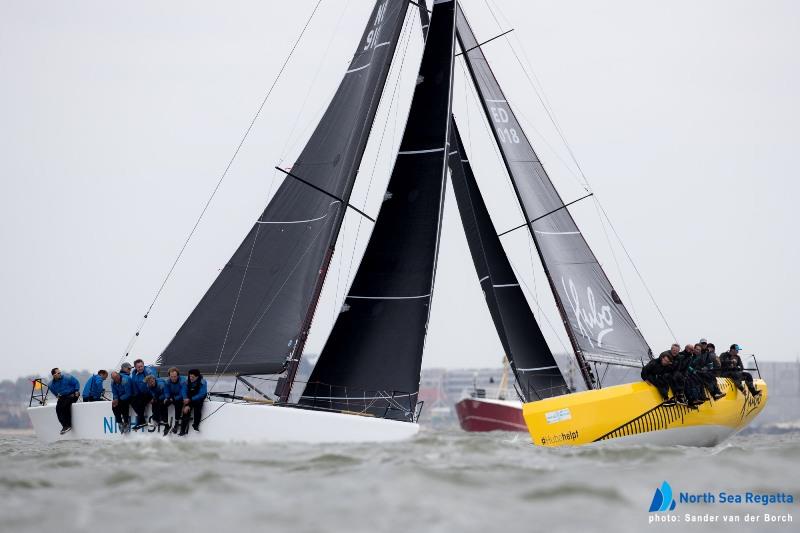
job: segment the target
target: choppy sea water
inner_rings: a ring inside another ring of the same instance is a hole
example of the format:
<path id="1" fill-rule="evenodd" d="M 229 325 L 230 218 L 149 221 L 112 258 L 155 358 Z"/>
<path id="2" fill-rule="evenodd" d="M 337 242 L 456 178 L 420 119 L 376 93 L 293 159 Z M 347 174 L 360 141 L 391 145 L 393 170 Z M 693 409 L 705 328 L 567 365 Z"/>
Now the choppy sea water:
<path id="1" fill-rule="evenodd" d="M 715 448 L 619 446 L 544 449 L 532 446 L 526 434 L 506 433 L 477 434 L 424 428 L 415 440 L 387 445 L 267 445 L 190 442 L 173 438 L 111 442 L 68 441 L 45 446 L 32 435 L 0 434 L 0 531 L 139 531 L 156 532 L 233 531 L 352 532 L 590 531 L 697 530 L 756 531 L 795 530 L 800 522 L 797 502 L 791 505 L 678 505 L 675 514 L 748 514 L 793 514 L 794 523 L 648 523 L 648 511 L 655 489 L 666 479 L 677 492 L 788 493 L 800 498 L 800 432 L 738 436 Z"/>

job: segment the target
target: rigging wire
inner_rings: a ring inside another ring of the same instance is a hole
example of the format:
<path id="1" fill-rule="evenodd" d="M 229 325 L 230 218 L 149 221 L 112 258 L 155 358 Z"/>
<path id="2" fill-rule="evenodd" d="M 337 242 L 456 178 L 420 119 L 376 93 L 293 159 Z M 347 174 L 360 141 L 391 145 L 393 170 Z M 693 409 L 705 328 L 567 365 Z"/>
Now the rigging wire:
<path id="1" fill-rule="evenodd" d="M 139 336 L 152 309 L 157 301 L 200 223 L 238 154 L 281 76 L 312 20 L 322 0 L 318 0 L 306 22 L 284 61 L 279 71 L 263 99 L 217 183 L 181 248 L 179 252 L 137 327 L 135 333 L 129 342 L 123 355 L 117 364 L 118 367 L 129 355 Z"/>
<path id="2" fill-rule="evenodd" d="M 541 83 L 535 83 L 534 78 L 538 82 L 532 67 L 529 62 L 528 68 L 526 68 L 514 47 L 506 35 L 506 42 L 511 50 L 519 65 L 560 138 L 564 145 L 572 161 L 583 180 L 583 184 L 588 192 L 591 188 L 589 182 L 570 144 L 567 140 L 563 130 L 557 120 L 551 105 L 544 95 L 544 90 Z M 663 322 L 673 338 L 677 338 L 659 305 L 657 303 L 649 287 L 628 251 L 596 194 L 594 194 L 594 200 L 598 213 L 602 212 L 601 223 L 604 232 L 606 232 L 602 217 L 607 221 L 619 243 L 645 289 L 651 301 L 657 310 Z M 484 1 L 498 27 L 502 27 L 489 0 Z M 620 278 L 624 286 L 633 311 L 633 304 L 623 277 L 620 272 Z M 618 270 L 620 270 L 612 245 L 610 246 Z M 502 13 L 498 6 L 497 11 Z"/>
<path id="3" fill-rule="evenodd" d="M 407 55 L 408 47 L 411 41 L 411 34 L 414 27 L 416 18 L 412 16 L 407 19 L 407 26 L 402 31 L 401 38 L 406 40 L 405 45 L 399 66 L 397 70 L 398 74 L 393 89 L 388 110 L 384 121 L 378 146 L 369 179 L 366 193 L 365 194 L 362 209 L 366 210 L 368 199 L 373 183 L 388 125 L 391 114 L 391 108 L 394 104 L 396 113 L 399 109 L 399 105 L 395 105 L 396 98 L 402 77 L 402 71 Z M 352 269 L 357 246 L 363 222 L 360 217 L 357 227 L 348 267 L 348 272 L 346 280 L 351 281 Z M 394 140 L 396 126 L 392 130 Z M 394 141 L 391 146 L 395 146 Z M 396 120 L 397 114 L 394 115 Z"/>
<path id="4" fill-rule="evenodd" d="M 320 230 L 313 236 L 308 245 L 292 268 L 287 274 L 282 284 L 278 289 L 272 299 L 265 308 L 251 327 L 247 334 L 241 342 L 239 346 L 228 361 L 222 371 L 215 375 L 214 386 L 220 378 L 227 370 L 244 347 L 252 334 L 257 328 L 260 325 L 261 321 L 270 309 L 285 286 L 294 274 L 295 271 L 304 260 L 308 253 L 313 247 L 325 228 L 325 225 L 321 225 Z M 336 204 L 341 204 L 337 201 L 333 201 L 328 207 L 329 211 Z M 335 208 L 340 209 L 341 205 Z"/>
<path id="5" fill-rule="evenodd" d="M 216 384 L 219 379 L 227 370 L 243 348 L 250 336 L 259 324 L 268 311 L 270 310 L 276 299 L 278 294 L 280 294 L 283 288 L 296 269 L 304 259 L 309 250 L 311 249 L 324 228 L 324 226 L 314 237 L 293 268 L 287 275 L 283 283 L 276 293 L 275 297 L 269 303 L 264 310 L 259 316 L 255 323 L 226 364 L 221 372 L 217 373 L 215 368 L 216 378 L 213 384 Z M 340 202 L 332 202 L 329 209 Z M 359 216 L 359 225 L 364 221 Z M 395 87 L 394 95 L 397 92 Z M 374 168 L 373 170 L 373 176 L 374 174 Z M 341 207 L 337 207 L 338 210 Z M 220 358 L 222 353 L 221 351 Z"/>
<path id="6" fill-rule="evenodd" d="M 521 271 L 507 253 L 509 262 L 516 275 L 518 280 L 525 289 L 535 304 L 540 316 L 543 316 L 545 320 L 564 350 L 564 353 L 571 353 L 571 350 L 567 349 L 561 336 L 539 303 L 538 294 L 538 290 L 532 292 Z M 480 101 L 473 83 L 467 83 L 475 105 L 480 105 Z M 504 163 L 498 147 L 496 143 L 491 142 L 498 164 L 504 168 Z M 492 136 L 487 121 L 478 119 L 486 131 L 487 135 Z M 530 265 L 535 285 L 536 279 L 534 270 L 535 266 L 532 256 L 529 252 L 531 263 Z M 524 221 L 525 215 L 519 202 L 515 201 L 520 216 Z M 509 180 L 504 180 L 506 183 L 512 195 L 516 194 Z M 466 74 L 465 60 L 462 55 L 461 63 L 462 71 Z M 527 239 L 530 247 L 531 239 Z"/>
<path id="7" fill-rule="evenodd" d="M 327 60 L 331 50 L 333 48 L 332 44 L 337 37 L 343 19 L 350 6 L 352 0 L 348 0 L 344 7 L 341 11 L 338 19 L 331 33 L 327 44 L 324 48 L 324 53 L 319 56 L 319 60 L 313 78 L 309 84 L 302 103 L 297 111 L 295 115 L 295 120 L 290 131 L 285 137 L 285 142 L 280 154 L 278 165 L 279 167 L 285 159 L 291 147 L 293 147 L 299 142 L 302 137 L 293 138 L 298 128 L 302 116 L 307 106 L 309 98 L 323 69 L 323 66 L 327 64 Z M 324 111 L 324 107 L 313 114 L 313 118 Z M 307 124 L 300 133 L 303 134 L 308 130 L 309 126 Z M 330 102 L 332 98 L 322 99 L 323 107 L 325 102 Z M 309 124 L 313 125 L 320 121 L 309 120 Z M 336 86 L 331 90 L 336 91 Z"/>
<path id="8" fill-rule="evenodd" d="M 585 175 L 557 119 L 550 103 L 546 96 L 542 85 L 531 65 L 529 58 L 524 53 L 524 47 L 520 47 L 528 64 L 526 68 L 510 41 L 506 38 L 507 44 L 512 51 L 521 69 L 528 80 L 541 104 L 568 152 L 583 181 L 577 180 L 581 187 L 588 192 L 592 192 L 588 179 Z M 635 321 L 639 322 L 638 315 L 626 281 L 607 230 L 598 207 L 599 201 L 595 198 L 595 206 L 603 233 L 610 251 L 620 280 L 622 284 Z M 545 143 L 556 155 L 574 177 L 578 178 L 574 171 L 558 154 L 541 133 L 534 126 L 534 131 L 543 139 Z M 501 24 L 490 5 L 489 0 L 485 0 L 486 5 L 499 28 L 502 28 Z M 531 121 L 525 117 L 527 122 L 532 125 Z"/>

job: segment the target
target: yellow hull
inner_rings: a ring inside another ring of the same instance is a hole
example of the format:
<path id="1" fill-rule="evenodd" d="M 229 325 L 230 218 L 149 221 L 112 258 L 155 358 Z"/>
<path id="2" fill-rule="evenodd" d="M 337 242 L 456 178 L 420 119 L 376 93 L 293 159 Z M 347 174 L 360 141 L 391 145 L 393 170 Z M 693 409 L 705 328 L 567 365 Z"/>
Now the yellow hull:
<path id="1" fill-rule="evenodd" d="M 534 445 L 547 446 L 580 445 L 620 438 L 630 442 L 700 446 L 713 446 L 745 427 L 765 407 L 768 393 L 764 380 L 755 380 L 756 387 L 763 393 L 757 397 L 738 391 L 730 379 L 718 378 L 719 387 L 728 395 L 717 401 L 709 401 L 694 409 L 682 405 L 664 406 L 656 388 L 644 382 L 639 382 L 580 392 L 523 404 L 523 415 Z"/>

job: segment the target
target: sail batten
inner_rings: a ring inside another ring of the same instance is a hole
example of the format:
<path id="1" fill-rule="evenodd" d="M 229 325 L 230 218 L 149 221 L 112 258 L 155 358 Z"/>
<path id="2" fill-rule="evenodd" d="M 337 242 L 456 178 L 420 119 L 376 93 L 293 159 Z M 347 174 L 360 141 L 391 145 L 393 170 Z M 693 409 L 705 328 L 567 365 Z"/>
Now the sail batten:
<path id="1" fill-rule="evenodd" d="M 429 316 L 438 254 L 446 171 L 446 156 L 452 87 L 452 67 L 455 42 L 454 27 L 454 0 L 435 3 L 419 73 L 420 82 L 416 85 L 407 122 L 383 202 L 371 236 L 343 306 L 300 399 L 300 405 L 339 410 L 354 411 L 407 421 L 414 420 L 419 385 L 421 363 Z"/>
<path id="2" fill-rule="evenodd" d="M 274 374 L 285 370 L 288 356 L 301 346 L 336 241 L 405 19 L 407 0 L 377 0 L 352 60 L 323 116 L 291 169 L 292 175 L 298 178 L 285 180 L 224 268 L 160 356 L 159 361 L 163 366 L 195 367 L 206 373 L 245 373 Z"/>
<path id="3" fill-rule="evenodd" d="M 606 355 L 606 361 L 624 361 L 628 364 L 639 364 L 650 357 L 648 346 L 560 197 L 509 104 L 483 53 L 463 11 L 459 8 L 457 16 L 457 33 L 466 65 L 475 86 L 488 122 L 510 177 L 528 227 L 536 247 L 587 386 L 591 388 L 596 386 L 584 354 Z"/>

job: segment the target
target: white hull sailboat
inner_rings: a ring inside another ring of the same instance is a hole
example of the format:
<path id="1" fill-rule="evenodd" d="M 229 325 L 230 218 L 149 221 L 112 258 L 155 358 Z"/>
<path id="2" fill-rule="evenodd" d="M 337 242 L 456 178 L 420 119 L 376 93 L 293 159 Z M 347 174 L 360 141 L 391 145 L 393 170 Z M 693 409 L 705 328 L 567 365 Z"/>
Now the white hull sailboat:
<path id="1" fill-rule="evenodd" d="M 377 0 L 354 54 L 329 105 L 290 170 L 276 167 L 286 178 L 226 265 L 158 358 L 159 373 L 166 376 L 168 367 L 178 367 L 183 374 L 194 368 L 209 376 L 234 376 L 249 389 L 247 395 L 210 390 L 198 432 L 189 432 L 190 439 L 283 442 L 382 442 L 408 439 L 418 433 L 420 368 L 429 318 L 438 256 L 447 165 L 446 147 L 450 126 L 455 33 L 455 0 L 435 0 L 432 21 L 424 4 L 400 0 Z M 414 35 L 402 29 L 417 26 L 426 39 L 408 119 L 380 213 L 374 218 L 349 202 L 399 42 Z M 371 237 L 331 333 L 306 384 L 295 379 L 346 214 L 355 213 L 373 224 Z M 110 401 L 72 404 L 72 429 L 63 435 L 54 408 L 44 392 L 29 413 L 38 437 L 47 442 L 66 439 L 120 439 Z M 158 436 L 156 427 L 148 426 L 125 437 L 142 438 Z M 251 385 L 258 379 L 272 381 L 273 388 Z M 143 318 L 149 318 L 155 299 Z"/>
<path id="2" fill-rule="evenodd" d="M 247 442 L 294 442 L 317 443 L 385 442 L 409 439 L 419 432 L 419 424 L 350 414 L 260 404 L 247 402 L 238 403 L 209 400 L 204 405 L 204 419 L 199 431 L 190 430 L 185 438 L 171 434 L 164 438 L 161 428 L 151 423 L 138 430 L 123 435 L 115 421 L 109 401 L 77 403 L 72 406 L 73 430 L 61 436 L 54 404 L 31 407 L 28 412 L 37 436 L 44 442 L 85 439 L 96 440 L 186 438 L 193 440 Z"/>

